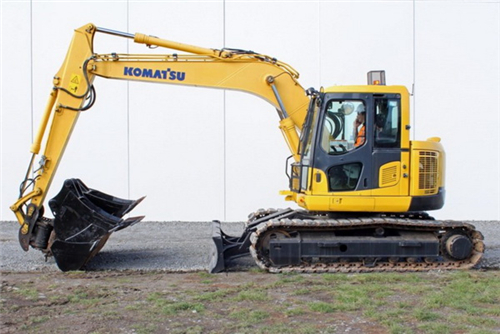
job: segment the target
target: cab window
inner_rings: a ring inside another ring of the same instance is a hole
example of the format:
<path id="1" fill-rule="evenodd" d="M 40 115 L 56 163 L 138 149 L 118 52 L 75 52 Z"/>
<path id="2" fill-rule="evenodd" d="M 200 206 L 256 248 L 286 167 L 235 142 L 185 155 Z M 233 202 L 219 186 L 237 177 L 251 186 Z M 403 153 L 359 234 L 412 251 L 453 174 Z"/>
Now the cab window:
<path id="1" fill-rule="evenodd" d="M 300 190 L 307 190 L 308 184 L 308 170 L 310 165 L 312 161 L 313 147 L 313 134 L 319 117 L 318 116 L 320 108 L 320 99 L 315 99 L 310 102 L 309 110 L 304 126 L 304 130 L 301 135 L 300 142 L 301 159 L 300 172 Z"/>
<path id="2" fill-rule="evenodd" d="M 366 117 L 366 106 L 364 102 L 360 100 L 331 100 L 327 103 L 321 138 L 321 146 L 324 151 L 330 154 L 336 155 L 343 154 L 362 146 L 366 143 L 366 129 L 365 125 Z"/>
<path id="3" fill-rule="evenodd" d="M 400 143 L 400 99 L 380 99 L 375 99 L 375 129 L 374 133 L 375 139 L 375 147 L 399 147 Z"/>

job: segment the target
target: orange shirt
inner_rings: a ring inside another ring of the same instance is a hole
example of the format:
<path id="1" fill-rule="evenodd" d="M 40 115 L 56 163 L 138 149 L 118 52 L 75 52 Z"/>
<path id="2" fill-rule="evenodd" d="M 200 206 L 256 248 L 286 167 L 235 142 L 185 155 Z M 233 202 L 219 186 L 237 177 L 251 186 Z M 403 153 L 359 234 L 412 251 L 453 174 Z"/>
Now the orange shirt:
<path id="1" fill-rule="evenodd" d="M 365 129 L 365 125 L 364 123 L 358 132 L 355 143 L 354 144 L 355 147 L 358 147 L 364 144 L 365 142 L 365 136 L 366 138 Z"/>

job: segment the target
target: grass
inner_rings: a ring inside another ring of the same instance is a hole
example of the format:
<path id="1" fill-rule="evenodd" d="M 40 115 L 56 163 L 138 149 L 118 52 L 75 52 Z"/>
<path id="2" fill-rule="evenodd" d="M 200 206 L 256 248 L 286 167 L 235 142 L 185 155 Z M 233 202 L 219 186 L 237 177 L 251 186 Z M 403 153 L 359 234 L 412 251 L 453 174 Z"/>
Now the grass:
<path id="1" fill-rule="evenodd" d="M 183 311 L 188 311 L 192 313 L 200 313 L 204 311 L 205 310 L 205 306 L 203 304 L 199 303 L 194 303 L 182 301 L 170 304 L 165 305 L 162 309 L 162 313 L 166 315 L 175 315 Z"/>
<path id="2" fill-rule="evenodd" d="M 196 300 L 208 302 L 211 301 L 221 301 L 225 299 L 227 297 L 233 294 L 236 291 L 233 289 L 223 289 L 219 290 L 213 291 L 203 293 L 200 295 L 196 297 Z M 201 283 L 205 284 L 203 281 Z"/>
<path id="3" fill-rule="evenodd" d="M 326 313 L 332 313 L 336 311 L 337 311 L 337 309 L 334 304 L 325 302 L 311 302 L 313 303 L 309 303 L 309 307 L 313 312 Z"/>
<path id="4" fill-rule="evenodd" d="M 311 311 L 321 313 L 360 312 L 366 317 L 384 325 L 390 333 L 454 333 L 483 332 L 487 333 L 500 331 L 500 276 L 497 271 L 487 273 L 469 271 L 465 272 L 452 272 L 443 274 L 435 281 L 431 280 L 432 273 L 426 274 L 402 274 L 396 273 L 386 274 L 348 275 L 326 274 L 322 277 L 327 285 L 321 288 L 324 299 L 325 293 L 331 298 L 327 301 L 312 302 L 308 304 Z M 307 289 L 296 290 L 295 295 L 307 296 Z"/>
<path id="5" fill-rule="evenodd" d="M 22 288 L 19 288 L 16 292 L 27 299 L 34 301 L 37 301 L 39 297 L 39 293 L 36 288 L 30 287 L 26 287 Z"/>
<path id="6" fill-rule="evenodd" d="M 65 288 L 48 284 L 45 290 L 32 283 L 16 285 L 4 299 L 17 298 L 15 303 L 3 303 L 1 315 L 22 314 L 28 304 L 40 309 L 40 313 L 30 317 L 17 327 L 27 333 L 53 332 L 46 328 L 51 322 L 45 303 L 60 308 L 58 312 L 66 317 L 81 317 L 99 322 L 124 323 L 120 326 L 144 334 L 167 331 L 175 333 L 274 333 L 367 332 L 373 327 L 387 333 L 423 333 L 448 334 L 460 333 L 483 334 L 500 332 L 500 272 L 458 271 L 452 272 L 352 274 L 302 274 L 274 275 L 255 272 L 222 275 L 212 275 L 201 273 L 178 275 L 176 280 L 171 280 L 174 274 L 163 274 L 166 282 L 158 288 L 133 288 L 138 280 L 132 276 L 116 281 L 116 286 L 103 283 Z M 78 273 L 67 276 L 73 279 L 85 279 L 85 274 Z M 113 332 L 111 327 L 100 332 Z"/>
<path id="7" fill-rule="evenodd" d="M 250 323 L 250 324 L 261 321 L 268 318 L 270 316 L 269 313 L 263 310 L 237 309 L 239 310 L 232 311 L 229 315 L 230 317 L 239 321 L 244 321 Z"/>
<path id="8" fill-rule="evenodd" d="M 269 299 L 266 292 L 265 291 L 255 290 L 246 290 L 239 292 L 237 296 L 233 299 L 236 301 L 264 301 Z"/>
<path id="9" fill-rule="evenodd" d="M 148 325 L 140 324 L 136 324 L 131 326 L 135 333 L 140 334 L 152 334 L 157 332 L 157 326 L 153 324 L 146 324 Z"/>
<path id="10" fill-rule="evenodd" d="M 429 322 L 433 322 L 439 319 L 440 315 L 438 313 L 421 308 L 419 308 L 414 311 L 413 312 L 413 316 L 420 322 L 424 322 L 428 321 Z"/>

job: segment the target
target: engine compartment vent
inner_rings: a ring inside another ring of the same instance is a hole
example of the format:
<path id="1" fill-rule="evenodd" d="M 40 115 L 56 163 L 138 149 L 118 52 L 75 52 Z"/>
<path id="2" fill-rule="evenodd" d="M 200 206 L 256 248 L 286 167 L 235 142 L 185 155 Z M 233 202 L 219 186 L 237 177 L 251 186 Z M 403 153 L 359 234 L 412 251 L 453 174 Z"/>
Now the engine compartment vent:
<path id="1" fill-rule="evenodd" d="M 381 166 L 379 173 L 379 187 L 387 187 L 396 185 L 399 181 L 400 177 L 400 162 L 392 162 Z"/>
<path id="2" fill-rule="evenodd" d="M 425 195 L 426 194 L 433 194 L 437 193 L 438 189 L 438 153 L 431 151 L 420 151 L 419 154 L 419 190 L 423 191 Z"/>

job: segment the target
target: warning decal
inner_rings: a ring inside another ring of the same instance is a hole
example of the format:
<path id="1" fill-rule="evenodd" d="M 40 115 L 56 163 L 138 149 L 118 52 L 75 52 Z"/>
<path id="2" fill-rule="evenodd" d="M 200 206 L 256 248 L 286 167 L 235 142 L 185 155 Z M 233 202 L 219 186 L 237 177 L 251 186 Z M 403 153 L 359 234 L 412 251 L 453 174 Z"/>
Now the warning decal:
<path id="1" fill-rule="evenodd" d="M 81 80 L 81 76 L 76 74 L 72 74 L 70 80 L 69 89 L 72 93 L 76 93 L 78 90 Z"/>

